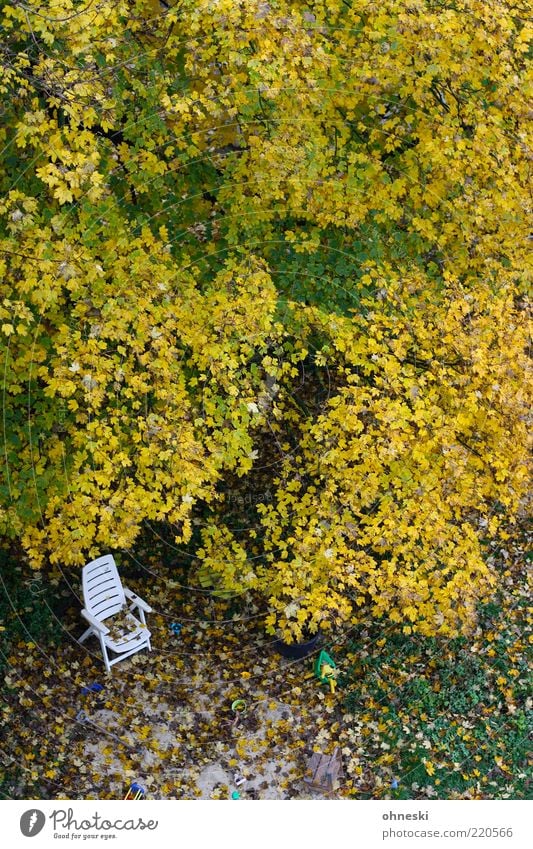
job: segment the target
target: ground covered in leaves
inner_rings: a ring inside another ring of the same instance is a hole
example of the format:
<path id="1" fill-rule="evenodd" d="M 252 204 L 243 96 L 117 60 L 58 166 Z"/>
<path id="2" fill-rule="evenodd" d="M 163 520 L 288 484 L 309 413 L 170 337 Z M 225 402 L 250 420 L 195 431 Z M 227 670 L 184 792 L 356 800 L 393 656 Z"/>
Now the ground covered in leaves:
<path id="1" fill-rule="evenodd" d="M 84 629 L 74 594 L 79 590 L 59 578 L 54 595 L 64 601 L 58 608 L 39 584 L 11 589 L 3 582 L 5 621 L 2 661 L 6 678 L 1 709 L 4 729 L 0 788 L 4 798 L 122 798 L 133 780 L 145 786 L 148 798 L 229 799 L 237 791 L 242 799 L 292 799 L 328 797 L 303 781 L 311 753 L 341 751 L 344 772 L 330 796 L 355 799 L 488 798 L 527 798 L 530 791 L 528 728 L 532 728 L 528 665 L 529 624 L 527 534 L 523 531 L 492 554 L 502 574 L 499 595 L 480 610 L 479 626 L 472 638 L 445 642 L 403 635 L 397 625 L 373 622 L 336 632 L 321 640 L 340 668 L 339 684 L 334 695 L 313 676 L 313 656 L 292 662 L 281 657 L 261 628 L 262 613 L 250 600 L 215 600 L 207 593 L 186 591 L 154 562 L 146 569 L 131 573 L 126 582 L 155 608 L 148 621 L 154 647 L 120 663 L 107 676 L 95 638 L 80 646 L 76 641 Z M 236 719 L 230 705 L 237 699 L 246 700 L 247 714 Z M 96 682 L 104 689 L 82 692 Z"/>

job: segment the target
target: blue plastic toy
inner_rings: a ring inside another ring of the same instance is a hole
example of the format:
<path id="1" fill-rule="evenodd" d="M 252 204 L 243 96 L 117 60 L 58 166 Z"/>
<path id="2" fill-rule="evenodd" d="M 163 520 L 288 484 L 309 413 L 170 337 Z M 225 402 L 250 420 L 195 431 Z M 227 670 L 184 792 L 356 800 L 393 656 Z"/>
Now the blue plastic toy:
<path id="1" fill-rule="evenodd" d="M 182 628 L 182 625 L 179 623 L 172 623 L 170 627 L 170 628 L 176 636 L 179 636 Z"/>
<path id="2" fill-rule="evenodd" d="M 140 800 L 145 798 L 145 791 L 143 787 L 139 784 L 137 782 L 133 782 L 130 786 L 124 800 L 131 800 L 135 801 Z"/>
<path id="3" fill-rule="evenodd" d="M 87 695 L 91 692 L 100 692 L 104 689 L 102 685 L 96 682 L 87 687 L 82 687 L 81 691 L 82 695 Z"/>

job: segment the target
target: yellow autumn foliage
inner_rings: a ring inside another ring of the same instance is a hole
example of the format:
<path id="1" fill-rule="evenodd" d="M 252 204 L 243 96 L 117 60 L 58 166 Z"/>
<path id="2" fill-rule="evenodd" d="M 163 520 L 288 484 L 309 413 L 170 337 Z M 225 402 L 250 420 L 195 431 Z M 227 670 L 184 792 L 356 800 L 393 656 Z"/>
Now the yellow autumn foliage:
<path id="1" fill-rule="evenodd" d="M 131 549 L 147 523 L 166 523 L 196 558 L 199 582 L 219 594 L 256 593 L 268 601 L 267 629 L 291 639 L 335 623 L 386 615 L 408 632 L 454 635 L 474 627 L 477 600 L 488 596 L 499 577 L 481 542 L 517 513 L 525 491 L 531 383 L 528 370 L 529 194 L 528 98 L 530 22 L 517 4 L 476 0 L 313 0 L 184 0 L 180 2 L 29 0 L 1 7 L 0 90 L 6 111 L 0 133 L 0 344 L 2 349 L 3 467 L 0 477 L 0 532 L 20 539 L 35 570 L 49 562 L 76 567 L 105 550 Z M 258 481 L 260 490 L 246 527 L 232 526 L 223 492 L 229 481 Z"/>

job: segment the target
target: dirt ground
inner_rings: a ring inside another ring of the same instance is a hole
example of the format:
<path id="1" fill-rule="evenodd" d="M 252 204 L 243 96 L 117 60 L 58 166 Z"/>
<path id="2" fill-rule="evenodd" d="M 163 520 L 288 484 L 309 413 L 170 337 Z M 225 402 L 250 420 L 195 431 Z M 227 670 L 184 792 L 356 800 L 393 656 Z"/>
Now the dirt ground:
<path id="1" fill-rule="evenodd" d="M 98 642 L 93 636 L 80 646 L 76 641 L 84 627 L 72 610 L 65 626 L 65 637 L 58 650 L 47 655 L 35 645 L 29 649 L 22 666 L 8 674 L 11 701 L 17 712 L 17 751 L 26 770 L 35 770 L 34 778 L 46 781 L 41 790 L 44 798 L 123 798 L 132 780 L 145 787 L 148 799 L 229 799 L 237 792 L 240 799 L 325 799 L 330 796 L 304 782 L 307 763 L 312 751 L 331 752 L 337 741 L 341 710 L 339 696 L 331 694 L 313 675 L 314 655 L 300 661 L 288 661 L 277 654 L 273 639 L 265 637 L 255 613 L 222 623 L 183 620 L 179 636 L 172 632 L 165 587 L 149 595 L 155 612 L 147 618 L 152 637 L 152 652 L 144 650 L 105 671 Z M 39 771 L 25 756 L 36 748 L 49 769 Z M 230 705 L 237 699 L 246 700 L 246 715 L 235 715 Z M 102 685 L 102 691 L 83 694 L 81 689 L 96 682 Z M 336 784 L 334 796 L 344 791 Z"/>

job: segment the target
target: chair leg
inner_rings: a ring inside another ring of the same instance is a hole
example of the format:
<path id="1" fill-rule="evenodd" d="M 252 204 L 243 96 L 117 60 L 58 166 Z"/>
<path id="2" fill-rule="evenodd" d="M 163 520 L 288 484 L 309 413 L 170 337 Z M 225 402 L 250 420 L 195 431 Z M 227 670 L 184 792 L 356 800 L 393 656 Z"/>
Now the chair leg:
<path id="1" fill-rule="evenodd" d="M 105 665 L 107 672 L 111 672 L 111 667 L 109 662 L 109 658 L 107 652 L 107 648 L 103 637 L 100 633 L 100 642 Z"/>
<path id="2" fill-rule="evenodd" d="M 78 640 L 80 644 L 84 642 L 93 632 L 93 628 L 89 627 Z"/>

